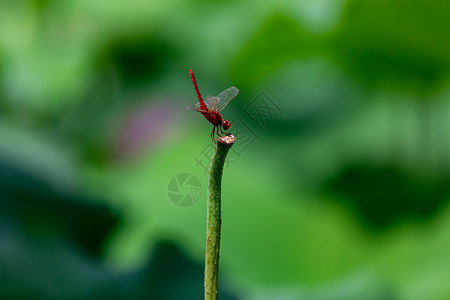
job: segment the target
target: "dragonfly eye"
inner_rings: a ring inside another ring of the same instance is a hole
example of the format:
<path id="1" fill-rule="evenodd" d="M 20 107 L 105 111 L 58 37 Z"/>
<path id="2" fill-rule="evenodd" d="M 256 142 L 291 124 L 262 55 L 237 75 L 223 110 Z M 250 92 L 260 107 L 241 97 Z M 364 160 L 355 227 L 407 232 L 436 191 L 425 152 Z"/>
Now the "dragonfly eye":
<path id="1" fill-rule="evenodd" d="M 231 123 L 229 121 L 225 120 L 222 122 L 222 126 L 224 130 L 228 130 L 228 129 L 231 125 Z"/>

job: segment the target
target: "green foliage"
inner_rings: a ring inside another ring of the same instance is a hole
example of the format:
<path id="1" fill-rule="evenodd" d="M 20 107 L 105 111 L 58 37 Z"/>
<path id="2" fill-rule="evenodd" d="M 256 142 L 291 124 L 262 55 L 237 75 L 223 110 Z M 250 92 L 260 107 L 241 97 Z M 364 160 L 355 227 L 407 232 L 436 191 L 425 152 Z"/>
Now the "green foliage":
<path id="1" fill-rule="evenodd" d="M 450 7 L 448 1 L 436 1 L 431 6 L 421 1 L 354 1 L 349 4 L 330 46 L 336 49 L 339 56 L 355 77 L 372 85 L 387 85 L 407 91 L 430 92 L 442 87 L 450 70 L 450 47 L 447 17 Z"/>

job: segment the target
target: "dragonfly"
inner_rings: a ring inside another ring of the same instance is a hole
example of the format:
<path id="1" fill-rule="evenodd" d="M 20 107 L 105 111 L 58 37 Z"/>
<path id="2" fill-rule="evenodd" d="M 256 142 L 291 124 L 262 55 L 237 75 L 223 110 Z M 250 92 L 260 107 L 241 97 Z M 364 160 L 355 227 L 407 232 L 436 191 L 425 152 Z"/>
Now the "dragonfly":
<path id="1" fill-rule="evenodd" d="M 215 132 L 219 136 L 226 133 L 224 131 L 228 130 L 231 125 L 229 121 L 223 119 L 220 113 L 226 106 L 230 101 L 238 95 L 239 91 L 235 86 L 231 87 L 223 91 L 218 95 L 214 97 L 212 96 L 207 96 L 204 102 L 202 98 L 196 82 L 195 77 L 192 70 L 190 70 L 190 74 L 199 102 L 194 106 L 188 106 L 188 109 L 195 110 L 201 113 L 209 122 L 213 124 L 213 128 L 210 137 L 214 141 Z"/>

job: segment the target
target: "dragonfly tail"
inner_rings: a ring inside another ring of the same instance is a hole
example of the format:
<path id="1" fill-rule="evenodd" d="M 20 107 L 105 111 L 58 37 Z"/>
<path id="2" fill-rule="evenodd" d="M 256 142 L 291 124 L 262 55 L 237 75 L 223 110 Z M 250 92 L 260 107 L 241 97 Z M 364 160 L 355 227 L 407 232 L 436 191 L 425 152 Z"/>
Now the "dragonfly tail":
<path id="1" fill-rule="evenodd" d="M 201 109 L 206 110 L 207 110 L 206 104 L 205 103 L 202 98 L 196 82 L 195 77 L 192 70 L 190 70 L 190 74 L 191 78 L 192 81 L 198 97 Z"/>

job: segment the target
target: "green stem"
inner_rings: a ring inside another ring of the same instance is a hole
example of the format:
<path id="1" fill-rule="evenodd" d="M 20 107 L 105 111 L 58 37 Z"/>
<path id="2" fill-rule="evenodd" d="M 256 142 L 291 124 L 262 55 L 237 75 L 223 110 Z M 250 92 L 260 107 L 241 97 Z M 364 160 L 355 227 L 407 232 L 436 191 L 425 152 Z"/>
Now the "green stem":
<path id="1" fill-rule="evenodd" d="M 221 231 L 221 183 L 224 163 L 228 152 L 236 140 L 234 136 L 230 134 L 223 137 L 218 137 L 210 168 L 208 183 L 207 204 L 207 235 L 206 242 L 205 265 L 205 281 L 204 285 L 205 289 L 205 300 L 214 300 L 218 299 L 218 282 L 219 260 L 220 239 Z"/>

